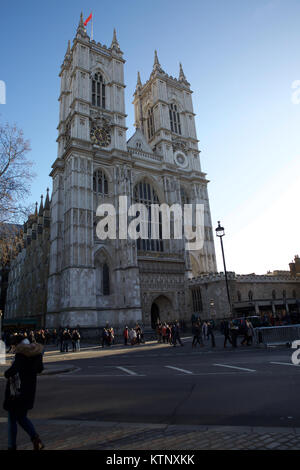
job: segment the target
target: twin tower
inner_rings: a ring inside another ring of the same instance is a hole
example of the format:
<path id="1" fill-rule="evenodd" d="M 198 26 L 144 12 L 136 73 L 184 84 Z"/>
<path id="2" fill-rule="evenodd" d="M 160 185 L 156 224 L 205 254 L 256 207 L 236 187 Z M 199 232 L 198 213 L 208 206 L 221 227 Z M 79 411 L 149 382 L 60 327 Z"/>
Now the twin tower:
<path id="1" fill-rule="evenodd" d="M 134 96 L 136 131 L 130 139 L 126 138 L 126 115 L 124 95 L 124 59 L 115 32 L 110 47 L 89 39 L 81 17 L 72 46 L 70 41 L 61 67 L 60 111 L 58 129 L 58 153 L 51 172 L 53 183 L 51 206 L 50 261 L 46 323 L 48 328 L 68 325 L 92 328 L 109 323 L 116 327 L 138 323 L 154 327 L 157 321 L 171 321 L 177 319 L 190 319 L 192 313 L 188 287 L 189 278 L 199 273 L 217 272 L 206 176 L 201 170 L 192 99 L 192 91 L 181 66 L 178 79 L 165 73 L 160 64 L 156 51 L 152 73 L 148 81 L 142 84 L 139 73 Z M 139 201 L 148 207 L 152 204 L 195 203 L 204 204 L 205 241 L 201 251 L 185 251 L 185 240 L 124 240 L 100 240 L 96 235 L 96 208 L 103 203 L 111 203 L 117 208 L 119 196 L 128 197 L 128 205 Z"/>

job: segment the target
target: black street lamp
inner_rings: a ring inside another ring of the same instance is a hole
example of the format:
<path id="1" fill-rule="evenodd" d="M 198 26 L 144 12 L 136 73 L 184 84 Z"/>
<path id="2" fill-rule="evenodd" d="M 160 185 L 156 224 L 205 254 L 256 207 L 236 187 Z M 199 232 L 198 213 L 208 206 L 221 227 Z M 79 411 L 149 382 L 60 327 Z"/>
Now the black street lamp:
<path id="1" fill-rule="evenodd" d="M 216 230 L 216 235 L 220 238 L 221 246 L 223 261 L 225 277 L 227 294 L 230 312 L 230 316 L 232 316 L 231 300 L 230 297 L 228 282 L 227 273 L 226 267 L 225 260 L 223 245 L 222 237 L 225 236 L 225 232 L 224 227 L 221 227 L 220 222 L 219 220 L 218 223 L 218 227 L 214 230 Z"/>

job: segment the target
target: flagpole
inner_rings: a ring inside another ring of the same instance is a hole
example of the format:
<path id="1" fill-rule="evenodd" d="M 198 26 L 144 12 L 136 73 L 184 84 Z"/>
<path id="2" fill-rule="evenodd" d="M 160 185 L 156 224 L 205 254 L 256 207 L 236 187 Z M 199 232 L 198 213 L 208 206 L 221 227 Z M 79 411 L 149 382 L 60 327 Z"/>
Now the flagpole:
<path id="1" fill-rule="evenodd" d="M 93 40 L 93 12 L 92 12 L 91 27 L 91 40 Z"/>

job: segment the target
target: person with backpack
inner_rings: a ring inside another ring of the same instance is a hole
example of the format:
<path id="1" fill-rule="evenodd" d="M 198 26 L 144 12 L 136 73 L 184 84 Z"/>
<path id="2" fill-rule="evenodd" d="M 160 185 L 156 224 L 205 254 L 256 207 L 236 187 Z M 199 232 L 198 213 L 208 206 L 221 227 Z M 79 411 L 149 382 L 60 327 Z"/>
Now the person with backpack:
<path id="1" fill-rule="evenodd" d="M 42 354 L 43 348 L 42 344 L 30 343 L 28 339 L 24 339 L 23 335 L 18 334 L 14 336 L 12 345 L 15 355 L 14 360 L 10 368 L 6 370 L 4 374 L 7 380 L 3 407 L 8 413 L 8 449 L 13 451 L 17 449 L 17 425 L 19 424 L 29 436 L 33 444 L 33 450 L 42 450 L 44 446 L 32 423 L 27 416 L 28 411 L 32 409 L 34 404 L 36 389 L 36 378 L 37 374 L 42 372 L 43 368 Z"/>
<path id="2" fill-rule="evenodd" d="M 65 329 L 63 333 L 63 352 L 64 352 L 68 353 L 69 349 L 69 348 L 71 337 L 70 331 L 67 329 Z"/>

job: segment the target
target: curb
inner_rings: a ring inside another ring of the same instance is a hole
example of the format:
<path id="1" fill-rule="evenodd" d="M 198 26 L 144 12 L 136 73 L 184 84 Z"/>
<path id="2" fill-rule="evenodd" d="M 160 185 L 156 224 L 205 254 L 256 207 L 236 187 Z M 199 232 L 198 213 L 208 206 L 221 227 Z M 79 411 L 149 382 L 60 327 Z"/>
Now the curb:
<path id="1" fill-rule="evenodd" d="M 45 368 L 41 374 L 37 374 L 40 376 L 54 375 L 63 373 L 67 373 L 78 369 L 78 367 L 74 366 L 69 366 L 69 367 L 61 369 L 47 369 L 45 366 Z"/>
<path id="2" fill-rule="evenodd" d="M 38 374 L 38 376 L 43 376 L 54 375 L 71 372 L 76 370 L 79 368 L 75 366 L 69 366 L 65 368 L 49 369 L 45 368 L 41 374 Z M 0 372 L 0 378 L 5 376 L 3 372 Z M 7 368 L 9 367 L 8 365 Z"/>

